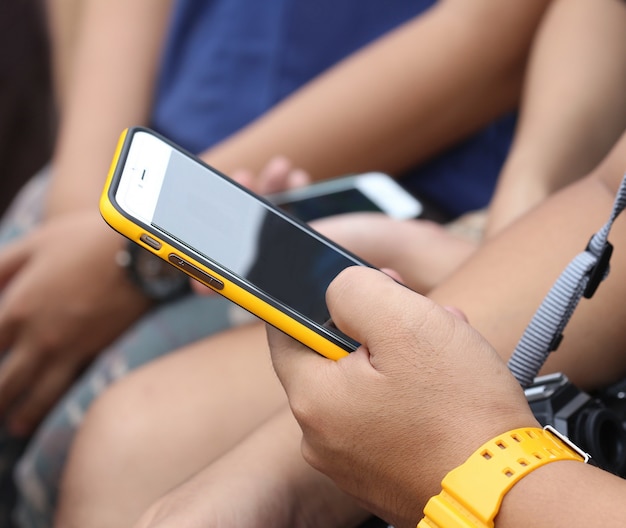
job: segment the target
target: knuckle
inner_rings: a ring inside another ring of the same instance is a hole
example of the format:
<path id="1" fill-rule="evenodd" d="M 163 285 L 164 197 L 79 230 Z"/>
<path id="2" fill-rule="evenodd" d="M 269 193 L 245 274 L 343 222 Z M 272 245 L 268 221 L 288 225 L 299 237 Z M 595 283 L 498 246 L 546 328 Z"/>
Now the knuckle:
<path id="1" fill-rule="evenodd" d="M 3 311 L 0 316 L 4 325 L 12 327 L 21 326 L 30 319 L 32 312 L 31 308 L 25 302 L 11 302 L 7 298 L 7 305 L 11 307 Z"/>
<path id="2" fill-rule="evenodd" d="M 64 344 L 63 333 L 60 328 L 56 328 L 52 327 L 40 332 L 37 338 L 37 346 L 30 349 L 30 355 L 40 357 L 48 357 L 52 356 L 62 348 Z"/>
<path id="3" fill-rule="evenodd" d="M 301 451 L 303 459 L 312 467 L 317 470 L 323 472 L 325 467 L 323 462 L 323 458 L 318 455 L 317 451 L 309 441 L 304 436 L 301 446 Z"/>
<path id="4" fill-rule="evenodd" d="M 309 427 L 313 418 L 313 416 L 309 405 L 308 404 L 306 399 L 295 397 L 290 398 L 290 404 L 292 412 L 296 419 L 302 427 Z"/>

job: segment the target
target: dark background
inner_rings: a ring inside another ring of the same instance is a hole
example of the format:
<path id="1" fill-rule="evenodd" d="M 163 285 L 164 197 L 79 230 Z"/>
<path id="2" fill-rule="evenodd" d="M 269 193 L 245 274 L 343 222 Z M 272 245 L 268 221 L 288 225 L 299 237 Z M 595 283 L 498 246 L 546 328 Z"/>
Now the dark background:
<path id="1" fill-rule="evenodd" d="M 51 154 L 55 127 L 49 54 L 49 44 L 44 12 L 44 0 L 0 0 L 0 214 L 4 211 L 19 187 L 49 160 Z"/>

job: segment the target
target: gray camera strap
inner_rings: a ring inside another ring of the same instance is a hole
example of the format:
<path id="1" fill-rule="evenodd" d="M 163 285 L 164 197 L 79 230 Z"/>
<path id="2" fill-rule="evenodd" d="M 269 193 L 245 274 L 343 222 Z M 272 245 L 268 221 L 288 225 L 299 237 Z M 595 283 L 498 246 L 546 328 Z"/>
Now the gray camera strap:
<path id="1" fill-rule="evenodd" d="M 581 297 L 591 298 L 601 281 L 608 275 L 610 258 L 614 247 L 607 240 L 611 228 L 616 218 L 626 206 L 626 175 L 621 183 L 609 221 L 591 238 L 585 250 L 574 258 L 562 273 L 545 298 L 523 334 L 508 364 L 510 371 L 524 388 L 531 384 L 550 353 L 557 348 L 563 336 L 562 332 L 572 315 Z"/>

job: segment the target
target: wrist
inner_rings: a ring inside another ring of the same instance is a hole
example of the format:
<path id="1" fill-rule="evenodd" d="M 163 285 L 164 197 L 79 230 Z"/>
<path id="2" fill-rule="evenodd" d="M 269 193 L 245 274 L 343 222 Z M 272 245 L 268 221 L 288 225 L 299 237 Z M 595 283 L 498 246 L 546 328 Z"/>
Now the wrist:
<path id="1" fill-rule="evenodd" d="M 491 528 L 505 496 L 516 483 L 535 470 L 549 463 L 560 461 L 588 461 L 588 456 L 564 437 L 551 428 L 542 428 L 533 426 L 513 429 L 498 435 L 483 444 L 467 458 L 465 462 L 445 475 L 441 485 L 442 492 L 430 498 L 424 509 L 424 516 L 417 528 Z"/>
<path id="2" fill-rule="evenodd" d="M 191 292 L 190 279 L 186 274 L 135 242 L 127 240 L 123 248 L 118 251 L 115 257 L 116 264 L 123 269 L 132 285 L 145 297 L 151 301 L 159 302 L 172 301 Z"/>
<path id="3" fill-rule="evenodd" d="M 507 431 L 526 427 L 531 428 L 542 428 L 529 409 L 516 412 L 509 409 L 492 410 L 490 416 L 486 416 L 482 419 L 476 416 L 468 417 L 466 421 L 459 419 L 457 426 L 445 437 L 440 437 L 437 453 L 431 458 L 430 466 L 432 478 L 427 488 L 423 485 L 419 497 L 422 508 L 430 498 L 441 491 L 441 483 L 447 474 L 464 463 L 477 451 L 479 447 Z"/>

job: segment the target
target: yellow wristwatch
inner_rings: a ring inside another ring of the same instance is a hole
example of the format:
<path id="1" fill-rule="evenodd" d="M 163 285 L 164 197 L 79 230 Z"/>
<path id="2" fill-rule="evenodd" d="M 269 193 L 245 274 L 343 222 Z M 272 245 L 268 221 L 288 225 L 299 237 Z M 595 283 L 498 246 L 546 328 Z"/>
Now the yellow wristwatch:
<path id="1" fill-rule="evenodd" d="M 418 528 L 482 528 L 493 527 L 495 518 L 505 495 L 516 482 L 535 469 L 553 461 L 565 460 L 588 461 L 589 456 L 549 425 L 544 428 L 523 428 L 510 431 L 491 440 L 483 445 L 462 464 L 446 475 L 442 482 L 442 492 L 429 500 L 424 509 L 424 518 L 417 524 Z"/>

